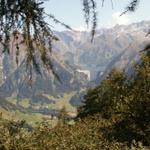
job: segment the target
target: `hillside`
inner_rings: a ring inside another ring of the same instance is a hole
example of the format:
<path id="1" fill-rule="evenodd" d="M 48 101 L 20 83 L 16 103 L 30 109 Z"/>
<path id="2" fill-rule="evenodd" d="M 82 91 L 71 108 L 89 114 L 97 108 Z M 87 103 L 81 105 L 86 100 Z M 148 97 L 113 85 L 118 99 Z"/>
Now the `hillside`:
<path id="1" fill-rule="evenodd" d="M 150 25 L 150 22 L 143 21 L 143 22 L 136 23 L 128 25 L 116 25 L 115 27 L 107 29 L 102 29 L 98 30 L 95 36 L 93 43 L 90 43 L 91 37 L 89 32 L 69 31 L 60 32 L 56 32 L 56 34 L 60 40 L 53 43 L 53 52 L 50 57 L 53 65 L 54 70 L 58 76 L 59 80 L 52 73 L 47 71 L 44 69 L 41 70 L 41 74 L 37 74 L 34 67 L 32 74 L 32 83 L 29 79 L 31 74 L 26 70 L 26 66 L 24 63 L 24 47 L 25 46 L 21 45 L 21 55 L 18 66 L 16 65 L 14 56 L 15 52 L 15 48 L 14 46 L 10 52 L 10 55 L 4 53 L 0 60 L 0 72 L 1 76 L 0 81 L 0 96 L 7 99 L 10 103 L 15 104 L 15 108 L 21 108 L 26 109 L 27 112 L 35 113 L 50 114 L 57 114 L 59 110 L 65 106 L 69 112 L 75 111 L 76 106 L 81 105 L 81 102 L 85 93 L 85 89 L 90 86 L 96 85 L 105 78 L 105 77 L 114 67 L 124 69 L 128 72 L 130 72 L 130 69 L 134 63 L 139 60 L 139 51 L 145 46 L 149 39 L 149 37 L 145 37 L 146 34 Z"/>
<path id="2" fill-rule="evenodd" d="M 111 63 L 113 67 L 114 66 L 122 68 L 126 67 L 128 63 L 131 63 L 131 60 L 137 60 L 139 57 L 139 52 L 145 45 L 149 39 L 149 37 L 146 37 L 150 24 L 150 22 L 142 21 L 142 22 L 130 24 L 131 25 L 117 25 L 112 28 L 104 29 L 97 30 L 93 43 L 90 42 L 91 38 L 90 33 L 86 32 L 73 31 L 71 32 L 66 31 L 62 32 L 56 32 L 56 35 L 59 37 L 60 41 L 54 43 L 54 49 L 61 54 L 66 61 L 68 61 L 69 64 L 73 64 L 83 70 L 89 70 L 91 74 L 91 80 L 95 80 L 99 74 L 103 74 L 109 67 Z M 115 60 L 115 64 L 113 64 L 113 60 Z"/>

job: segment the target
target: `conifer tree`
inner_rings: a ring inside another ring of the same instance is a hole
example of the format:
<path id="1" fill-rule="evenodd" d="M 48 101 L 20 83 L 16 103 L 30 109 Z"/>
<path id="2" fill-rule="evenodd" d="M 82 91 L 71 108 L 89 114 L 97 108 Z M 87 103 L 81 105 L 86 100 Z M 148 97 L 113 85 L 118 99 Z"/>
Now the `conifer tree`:
<path id="1" fill-rule="evenodd" d="M 19 58 L 18 58 L 21 53 L 25 53 L 25 59 L 24 61 L 27 65 L 28 70 L 36 69 L 37 72 L 40 73 L 40 68 L 41 66 L 52 71 L 53 71 L 53 67 L 50 59 L 52 47 L 52 41 L 54 40 L 58 40 L 58 39 L 54 34 L 52 30 L 50 25 L 44 20 L 47 17 L 52 20 L 56 23 L 59 23 L 65 27 L 70 29 L 70 27 L 61 22 L 57 19 L 51 14 L 46 14 L 46 13 L 42 5 L 44 2 L 44 0 L 0 0 L 0 40 L 2 47 L 3 45 L 2 52 L 10 54 L 11 45 L 13 44 L 15 45 L 16 59 L 16 63 L 19 64 Z M 21 45 L 25 45 L 25 49 L 21 49 L 20 47 Z M 42 65 L 40 63 L 41 61 Z"/>

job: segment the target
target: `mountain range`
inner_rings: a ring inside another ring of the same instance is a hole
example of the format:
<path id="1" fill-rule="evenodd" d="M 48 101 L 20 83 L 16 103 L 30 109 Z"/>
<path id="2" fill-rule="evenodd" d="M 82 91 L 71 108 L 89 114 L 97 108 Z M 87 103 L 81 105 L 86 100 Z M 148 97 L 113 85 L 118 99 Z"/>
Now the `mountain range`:
<path id="1" fill-rule="evenodd" d="M 4 54 L 0 59 L 0 72 L 1 76 L 0 81 L 0 96 L 7 99 L 12 97 L 18 100 L 14 104 L 20 107 L 20 103 L 25 99 L 29 99 L 28 106 L 27 104 L 28 109 L 33 110 L 35 109 L 35 104 L 40 105 L 40 111 L 44 110 L 49 108 L 49 104 L 60 104 L 61 99 L 66 98 L 69 103 L 74 106 L 80 105 L 82 99 L 79 95 L 80 91 L 81 91 L 89 86 L 94 82 L 97 84 L 103 79 L 104 79 L 108 72 L 114 67 L 122 69 L 128 70 L 132 67 L 133 63 L 139 60 L 140 52 L 149 41 L 150 39 L 146 35 L 149 30 L 150 26 L 150 22 L 146 21 L 142 21 L 142 22 L 130 24 L 131 25 L 117 25 L 112 28 L 106 29 L 101 29 L 96 32 L 93 43 L 91 40 L 91 35 L 89 32 L 71 31 L 67 31 L 59 32 L 55 31 L 56 36 L 59 38 L 59 41 L 53 41 L 53 47 L 52 58 L 51 58 L 55 71 L 58 75 L 60 77 L 60 81 L 57 80 L 53 74 L 48 72 L 44 68 L 42 71 L 42 76 L 33 72 L 33 76 L 32 85 L 27 82 L 26 78 L 28 75 L 25 69 L 25 65 L 23 62 L 23 55 L 20 61 L 20 63 L 17 68 L 16 65 L 10 68 L 10 64 L 14 64 L 14 59 L 11 59 L 12 55 Z M 46 106 L 41 108 L 41 103 Z M 62 102 L 61 105 L 65 105 Z M 71 95 L 70 93 L 75 93 Z M 60 108 L 64 106 L 60 106 Z"/>
<path id="2" fill-rule="evenodd" d="M 54 49 L 69 63 L 67 64 L 72 64 L 76 66 L 82 70 L 89 70 L 91 75 L 91 80 L 94 80 L 101 75 L 112 66 L 115 67 L 124 68 L 130 64 L 133 60 L 137 60 L 139 57 L 139 51 L 143 49 L 145 45 L 149 42 L 149 37 L 145 37 L 150 28 L 150 22 L 146 21 L 142 21 L 142 22 L 135 23 L 128 25 L 117 25 L 112 28 L 104 29 L 97 30 L 95 37 L 93 42 L 91 42 L 91 37 L 89 32 L 84 32 L 74 31 L 70 32 L 68 31 L 60 32 L 56 32 L 56 35 L 59 37 L 60 41 L 54 43 Z"/>

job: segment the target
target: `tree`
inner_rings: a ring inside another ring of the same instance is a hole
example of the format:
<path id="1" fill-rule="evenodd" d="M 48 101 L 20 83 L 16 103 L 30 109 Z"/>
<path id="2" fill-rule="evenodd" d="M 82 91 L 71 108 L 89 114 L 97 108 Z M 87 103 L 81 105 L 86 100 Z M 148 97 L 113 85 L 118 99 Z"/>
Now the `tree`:
<path id="1" fill-rule="evenodd" d="M 107 120 L 113 120 L 111 135 L 109 132 L 109 139 L 112 135 L 113 140 L 115 139 L 118 141 L 128 141 L 129 143 L 134 140 L 135 141 L 139 141 L 146 145 L 150 145 L 150 88 L 150 61 L 149 52 L 141 57 L 141 61 L 136 64 L 133 69 L 133 74 L 130 76 L 125 75 L 124 73 L 119 71 L 113 70 L 112 71 L 105 80 L 102 81 L 100 85 L 94 88 L 89 90 L 85 96 L 84 105 L 80 109 L 78 117 L 82 119 L 95 116 L 95 114 L 100 116 L 102 120 L 104 118 Z M 105 134 L 107 135 L 107 131 Z"/>
<path id="2" fill-rule="evenodd" d="M 132 127 L 132 130 L 145 142 L 150 145 L 150 105 L 150 59 L 149 55 L 145 55 L 140 59 L 142 60 L 141 64 L 136 65 L 135 70 L 135 74 L 134 79 L 133 86 L 131 90 L 132 100 L 130 100 L 129 108 L 128 112 L 130 112 L 126 114 L 126 120 L 128 120 L 130 124 L 130 127 Z"/>
<path id="3" fill-rule="evenodd" d="M 128 86 L 126 82 L 127 80 L 125 75 L 124 72 L 113 69 L 106 79 L 98 86 L 93 89 L 89 90 L 87 94 L 85 95 L 84 99 L 84 105 L 80 107 L 81 111 L 80 113 L 79 111 L 79 117 L 90 115 L 92 115 L 96 113 L 100 113 L 102 116 L 103 117 L 110 117 L 115 114 L 119 114 L 124 111 L 125 108 L 126 110 L 126 104 L 125 99 L 128 93 Z"/>
<path id="4" fill-rule="evenodd" d="M 44 2 L 44 0 L 1 0 L 0 3 L 0 27 L 1 25 L 0 32 L 0 41 L 3 47 L 3 52 L 9 54 L 10 52 L 10 45 L 15 43 L 16 51 L 16 62 L 18 65 L 18 58 L 20 54 L 21 52 L 22 54 L 22 49 L 20 49 L 20 45 L 24 44 L 25 46 L 25 63 L 26 63 L 29 70 L 30 71 L 34 68 L 39 74 L 40 72 L 40 64 L 39 60 L 41 60 L 42 66 L 43 67 L 52 71 L 53 71 L 53 67 L 50 58 L 52 47 L 52 41 L 54 40 L 58 40 L 58 38 L 54 35 L 52 30 L 47 22 L 45 22 L 44 17 L 48 17 L 54 21 L 55 23 L 59 23 L 69 29 L 71 28 L 58 20 L 52 15 L 46 14 L 42 5 Z M 13 37 L 13 40 L 10 39 Z"/>

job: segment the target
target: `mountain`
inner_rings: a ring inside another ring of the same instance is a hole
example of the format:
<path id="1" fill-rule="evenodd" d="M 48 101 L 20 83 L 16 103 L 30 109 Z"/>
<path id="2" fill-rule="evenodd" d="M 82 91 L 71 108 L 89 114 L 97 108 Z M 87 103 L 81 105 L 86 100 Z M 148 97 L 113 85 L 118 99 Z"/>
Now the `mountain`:
<path id="1" fill-rule="evenodd" d="M 56 55 L 54 52 L 52 58 L 51 56 L 52 63 L 54 67 L 55 72 L 59 78 L 58 80 L 51 72 L 49 72 L 43 68 L 42 73 L 42 75 L 38 74 L 35 72 L 32 73 L 33 79 L 32 77 L 32 82 L 30 85 L 28 82 L 28 78 L 27 78 L 30 74 L 29 75 L 27 71 L 26 73 L 26 67 L 24 63 L 21 63 L 19 67 L 8 74 L 3 84 L 1 85 L 0 90 L 0 95 L 3 96 L 10 96 L 16 94 L 20 98 L 29 98 L 36 95 L 36 93 L 41 92 L 48 94 L 54 95 L 57 93 L 63 93 L 71 91 L 80 89 L 80 87 L 82 87 L 86 86 L 87 82 L 86 76 L 82 73 L 77 72 L 76 70 L 67 64 L 62 60 L 61 60 L 60 56 Z M 5 71 L 6 70 L 9 69 L 5 63 L 3 67 Z M 5 56 L 2 62 L 6 61 L 5 59 L 9 60 Z"/>
<path id="2" fill-rule="evenodd" d="M 10 111 L 14 111 L 15 114 L 17 110 L 21 113 L 23 112 L 19 110 L 24 110 L 25 112 L 32 113 L 40 113 L 49 115 L 50 114 L 54 114 L 56 115 L 61 108 L 67 105 L 67 107 L 69 110 L 73 109 L 69 103 L 70 98 L 74 95 L 76 91 L 80 91 L 81 88 L 85 88 L 88 82 L 87 77 L 84 73 L 77 71 L 77 68 L 73 67 L 65 62 L 58 53 L 54 52 L 53 53 L 50 59 L 51 59 L 54 69 L 56 76 L 51 72 L 43 68 L 41 71 L 41 74 L 37 74 L 37 73 L 33 67 L 32 74 L 32 80 L 29 80 L 31 75 L 26 69 L 26 65 L 23 59 L 16 68 L 15 61 L 12 57 L 12 54 L 8 55 L 7 53 L 4 53 L 1 59 L 1 64 L 0 71 L 1 75 L 0 96 L 0 108 L 5 108 L 2 102 L 4 98 L 6 103 L 11 108 Z"/>
<path id="3" fill-rule="evenodd" d="M 81 105 L 81 102 L 85 93 L 85 88 L 92 86 L 99 83 L 109 72 L 113 67 L 119 68 L 127 70 L 131 70 L 134 61 L 138 61 L 140 59 L 139 55 L 139 51 L 143 49 L 145 45 L 149 42 L 149 37 L 145 37 L 148 31 L 150 26 L 150 22 L 146 21 L 142 21 L 142 22 L 130 24 L 131 25 L 116 25 L 115 27 L 107 29 L 101 29 L 97 31 L 93 41 L 91 44 L 91 36 L 89 32 L 72 31 L 54 32 L 60 40 L 53 42 L 53 52 L 51 58 L 54 69 L 60 80 L 59 80 L 50 72 L 42 68 L 42 75 L 36 73 L 33 68 L 32 77 L 32 84 L 29 84 L 29 78 L 30 74 L 26 71 L 26 66 L 24 63 L 24 54 L 22 51 L 18 66 L 15 63 L 15 53 L 12 48 L 10 55 L 4 53 L 0 59 L 0 72 L 1 76 L 0 81 L 0 97 L 5 98 L 9 106 L 16 108 L 24 109 L 26 112 L 37 113 L 39 112 L 48 114 L 60 109 L 65 106 L 71 111 L 77 106 Z M 19 49 L 24 49 L 24 46 Z M 9 104 L 10 102 L 14 105 Z"/>
<path id="4" fill-rule="evenodd" d="M 110 65 L 115 66 L 121 68 L 123 68 L 133 61 L 138 59 L 139 52 L 149 40 L 149 38 L 145 36 L 149 30 L 150 24 L 150 22 L 146 21 L 142 21 L 142 22 L 130 24 L 131 25 L 117 25 L 112 28 L 106 29 L 101 29 L 97 31 L 94 40 L 92 44 L 91 41 L 91 37 L 89 32 L 69 31 L 60 32 L 56 32 L 56 34 L 60 40 L 60 41 L 54 43 L 54 49 L 61 54 L 66 61 L 70 64 L 74 64 L 74 65 L 79 67 L 82 70 L 89 70 L 91 75 L 91 80 L 95 80 L 98 76 L 102 75 L 109 68 L 111 68 Z M 115 59 L 115 65 L 114 63 L 113 65 L 114 61 Z"/>

